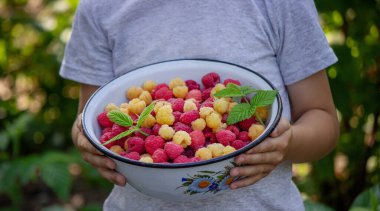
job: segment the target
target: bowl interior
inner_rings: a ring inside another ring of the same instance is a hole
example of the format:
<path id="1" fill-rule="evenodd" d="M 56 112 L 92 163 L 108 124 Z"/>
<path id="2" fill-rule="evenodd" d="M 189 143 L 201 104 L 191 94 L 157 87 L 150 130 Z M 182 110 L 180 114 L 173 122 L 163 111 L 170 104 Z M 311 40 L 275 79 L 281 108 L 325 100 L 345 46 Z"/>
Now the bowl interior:
<path id="1" fill-rule="evenodd" d="M 125 92 L 130 86 L 141 86 L 145 81 L 150 79 L 158 83 L 167 83 L 175 77 L 179 77 L 185 80 L 191 79 L 196 81 L 201 84 L 201 80 L 202 76 L 210 72 L 217 72 L 220 76 L 222 81 L 228 78 L 237 79 L 244 85 L 248 85 L 257 89 L 269 90 L 274 88 L 264 77 L 251 70 L 232 64 L 223 62 L 206 60 L 177 60 L 173 61 L 163 62 L 142 67 L 131 71 L 111 81 L 100 88 L 91 96 L 84 109 L 83 114 L 83 126 L 85 134 L 96 148 L 115 158 L 120 158 L 125 159 L 111 152 L 98 141 L 101 134 L 101 129 L 97 122 L 97 117 L 104 109 L 107 104 L 112 103 L 119 105 L 126 101 Z M 266 123 L 267 126 L 264 132 L 256 140 L 257 143 L 251 143 L 246 147 L 252 147 L 256 145 L 274 129 L 278 122 L 282 108 L 280 98 L 278 94 L 269 111 L 268 119 Z M 225 155 L 228 157 L 234 156 L 232 155 Z"/>

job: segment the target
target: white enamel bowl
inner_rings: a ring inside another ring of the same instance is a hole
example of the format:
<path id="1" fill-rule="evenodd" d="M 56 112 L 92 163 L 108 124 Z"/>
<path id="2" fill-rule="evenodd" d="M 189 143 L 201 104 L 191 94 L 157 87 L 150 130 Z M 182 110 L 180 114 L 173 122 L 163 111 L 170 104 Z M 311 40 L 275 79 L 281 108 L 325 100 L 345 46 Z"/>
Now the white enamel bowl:
<path id="1" fill-rule="evenodd" d="M 244 85 L 248 85 L 254 88 L 267 90 L 275 88 L 264 77 L 249 69 L 234 64 L 210 60 L 173 60 L 154 64 L 142 67 L 129 72 L 111 81 L 100 88 L 91 96 L 84 109 L 82 118 L 84 133 L 88 138 L 92 145 L 116 162 L 118 171 L 126 177 L 130 185 L 140 192 L 153 197 L 174 201 L 189 201 L 206 199 L 228 191 L 230 182 L 235 179 L 228 176 L 229 169 L 233 166 L 233 158 L 257 145 L 267 137 L 275 127 L 279 121 L 282 110 L 281 98 L 278 94 L 270 109 L 265 131 L 255 140 L 245 147 L 230 154 L 209 160 L 194 163 L 176 164 L 164 164 L 144 163 L 124 158 L 112 152 L 100 144 L 99 139 L 101 133 L 101 129 L 97 122 L 97 117 L 109 102 L 118 105 L 125 101 L 125 92 L 129 86 L 141 86 L 146 80 L 151 79 L 158 83 L 169 82 L 172 78 L 179 77 L 185 80 L 192 79 L 200 83 L 201 77 L 207 73 L 212 72 L 217 72 L 221 77 L 221 81 L 227 78 L 231 78 L 239 80 Z"/>

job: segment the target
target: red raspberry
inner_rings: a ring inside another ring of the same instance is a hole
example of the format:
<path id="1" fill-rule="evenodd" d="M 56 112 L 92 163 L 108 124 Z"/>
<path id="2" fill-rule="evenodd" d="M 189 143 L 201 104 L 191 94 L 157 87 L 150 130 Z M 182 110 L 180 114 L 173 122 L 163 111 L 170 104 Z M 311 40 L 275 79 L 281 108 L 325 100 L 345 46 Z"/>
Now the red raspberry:
<path id="1" fill-rule="evenodd" d="M 193 130 L 192 129 L 189 125 L 186 125 L 180 122 L 176 122 L 178 123 L 175 123 L 173 127 L 176 132 L 178 131 L 182 131 L 181 130 L 186 132 L 189 133 Z"/>
<path id="2" fill-rule="evenodd" d="M 152 129 L 152 135 L 157 135 L 155 136 L 159 135 L 159 130 L 161 126 L 160 124 L 155 124 Z"/>
<path id="3" fill-rule="evenodd" d="M 232 140 L 231 146 L 235 148 L 237 150 L 242 148 L 248 144 L 249 143 L 241 140 L 234 140 L 233 142 Z"/>
<path id="4" fill-rule="evenodd" d="M 204 86 L 204 87 L 209 88 L 209 87 L 213 87 L 220 82 L 220 77 L 217 73 L 213 72 L 211 72 L 207 74 L 202 77 L 202 79 L 201 79 Z"/>
<path id="5" fill-rule="evenodd" d="M 153 132 L 152 129 L 144 127 L 140 128 L 141 131 L 149 135 L 152 135 Z M 145 139 L 147 136 L 137 131 L 133 134 L 136 134 L 134 135 L 143 139 Z"/>
<path id="6" fill-rule="evenodd" d="M 252 124 L 256 123 L 256 121 L 254 117 L 250 117 L 252 118 L 249 118 L 238 123 L 239 127 L 243 130 L 248 131 L 248 130 Z"/>
<path id="7" fill-rule="evenodd" d="M 183 153 L 184 151 L 183 147 L 180 145 L 173 142 L 167 142 L 164 147 L 164 149 L 169 158 L 173 160 Z"/>
<path id="8" fill-rule="evenodd" d="M 135 124 L 136 122 L 137 124 L 138 119 L 138 115 L 134 114 L 131 114 L 130 116 Z"/>
<path id="9" fill-rule="evenodd" d="M 205 101 L 206 102 L 202 103 L 201 107 L 208 107 L 213 108 L 213 102 L 207 101 L 209 102 Z"/>
<path id="10" fill-rule="evenodd" d="M 226 113 L 222 115 L 222 122 L 225 123 L 227 122 L 228 117 L 228 113 Z"/>
<path id="11" fill-rule="evenodd" d="M 145 144 L 143 139 L 139 137 L 131 137 L 126 140 L 128 145 L 128 151 L 131 152 L 138 152 L 136 153 L 143 154 L 145 151 Z"/>
<path id="12" fill-rule="evenodd" d="M 192 89 L 194 90 L 189 91 L 186 96 L 186 99 L 188 99 L 192 98 L 199 102 L 202 101 L 202 93 L 201 91 L 197 89 Z"/>
<path id="13" fill-rule="evenodd" d="M 164 87 L 159 89 L 155 92 L 154 99 L 157 99 L 155 100 L 160 99 L 168 100 L 173 97 L 173 92 L 168 88 Z"/>
<path id="14" fill-rule="evenodd" d="M 164 149 L 158 148 L 160 149 L 155 150 L 152 156 L 153 162 L 156 163 L 163 163 L 168 161 L 168 157 L 165 152 Z"/>
<path id="15" fill-rule="evenodd" d="M 203 147 L 204 147 L 205 141 L 205 137 L 203 133 L 203 132 L 196 130 L 194 131 L 193 131 L 189 134 L 191 138 L 191 142 L 190 147 L 194 148 L 192 149 L 197 149 Z"/>
<path id="16" fill-rule="evenodd" d="M 165 143 L 164 139 L 163 139 L 159 136 L 158 136 L 151 135 L 147 137 L 145 141 L 145 148 L 147 152 L 151 155 L 158 149 L 161 148 L 163 148 Z"/>
<path id="17" fill-rule="evenodd" d="M 240 86 L 241 85 L 240 81 L 232 79 L 227 79 L 224 81 L 224 85 L 227 86 L 228 83 L 232 83 L 237 85 Z"/>
<path id="18" fill-rule="evenodd" d="M 158 84 L 152 91 L 151 94 L 152 98 L 156 99 L 155 98 L 155 95 L 156 91 L 164 87 L 168 88 L 170 87 L 166 84 L 164 83 L 160 83 L 162 84 Z"/>
<path id="19" fill-rule="evenodd" d="M 182 112 L 176 111 L 175 111 L 172 113 L 175 118 L 174 124 L 175 123 L 176 123 L 180 121 L 180 117 L 182 114 Z"/>
<path id="20" fill-rule="evenodd" d="M 190 162 L 198 162 L 202 160 L 198 157 L 193 157 L 189 159 L 192 161 Z"/>
<path id="21" fill-rule="evenodd" d="M 167 100 L 171 103 L 173 111 L 175 112 L 176 111 L 183 112 L 184 102 L 185 102 L 184 99 L 180 98 L 170 98 L 172 99 Z"/>
<path id="22" fill-rule="evenodd" d="M 188 90 L 190 91 L 194 89 L 200 89 L 200 86 L 196 81 L 192 80 L 187 80 L 185 81 L 187 88 L 188 86 Z"/>
<path id="23" fill-rule="evenodd" d="M 214 133 L 211 131 L 206 131 L 205 130 L 204 135 L 206 139 L 206 141 L 211 142 L 209 143 L 214 143 L 216 142 L 216 138 L 215 133 Z"/>
<path id="24" fill-rule="evenodd" d="M 238 136 L 237 139 L 244 141 L 249 141 L 247 142 L 251 141 L 250 137 L 248 136 L 248 132 L 246 131 L 241 131 Z"/>
<path id="25" fill-rule="evenodd" d="M 202 99 L 204 100 L 206 100 L 211 97 L 210 96 L 212 88 L 212 87 L 210 88 L 208 88 L 202 91 Z"/>
<path id="26" fill-rule="evenodd" d="M 129 127 L 125 127 L 115 124 L 113 124 L 112 128 L 112 132 L 113 136 L 115 136 L 129 129 L 127 128 Z"/>
<path id="27" fill-rule="evenodd" d="M 112 128 L 104 128 L 101 135 L 102 135 L 108 132 L 112 132 Z"/>
<path id="28" fill-rule="evenodd" d="M 239 135 L 240 131 L 238 127 L 234 125 L 229 125 L 226 129 L 231 131 L 232 132 L 237 136 Z"/>
<path id="29" fill-rule="evenodd" d="M 112 127 L 114 123 L 108 118 L 107 113 L 105 110 L 104 112 L 100 113 L 97 118 L 97 120 L 99 124 L 102 128 L 105 128 Z"/>
<path id="30" fill-rule="evenodd" d="M 139 153 L 137 152 L 133 152 L 125 153 L 127 152 L 122 152 L 120 155 L 126 158 L 133 160 L 139 160 L 141 158 Z"/>
<path id="31" fill-rule="evenodd" d="M 236 135 L 232 132 L 228 130 L 222 129 L 223 130 L 219 130 L 216 134 L 216 139 L 217 139 L 219 143 L 223 144 L 225 146 L 229 145 L 230 143 L 236 139 Z"/>
<path id="32" fill-rule="evenodd" d="M 195 154 L 195 150 L 193 148 L 189 147 L 188 147 L 184 150 L 183 155 L 184 155 L 188 157 L 193 157 Z"/>
<path id="33" fill-rule="evenodd" d="M 180 119 L 180 123 L 181 122 L 185 124 L 190 125 L 192 121 L 196 120 L 196 119 L 200 118 L 199 112 L 195 110 L 192 110 L 185 112 L 181 115 Z"/>
<path id="34" fill-rule="evenodd" d="M 111 139 L 113 137 L 114 137 L 112 133 L 113 132 L 107 132 L 103 134 L 102 134 L 99 140 L 99 142 L 103 144 L 104 143 Z M 117 144 L 115 143 L 117 142 L 112 142 L 106 145 L 104 146 L 108 148 L 109 148 Z"/>
<path id="35" fill-rule="evenodd" d="M 187 163 L 191 162 L 191 159 L 184 155 L 179 155 L 178 157 L 174 159 L 173 163 Z"/>

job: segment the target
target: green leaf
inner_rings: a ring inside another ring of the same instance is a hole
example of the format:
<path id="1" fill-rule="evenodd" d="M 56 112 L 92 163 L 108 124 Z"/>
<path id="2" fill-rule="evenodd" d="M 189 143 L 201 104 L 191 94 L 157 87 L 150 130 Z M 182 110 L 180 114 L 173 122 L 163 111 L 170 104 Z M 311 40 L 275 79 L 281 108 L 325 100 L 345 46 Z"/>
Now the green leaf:
<path id="1" fill-rule="evenodd" d="M 242 104 L 238 104 L 233 107 L 228 116 L 227 123 L 229 125 L 231 125 L 249 118 L 254 114 L 254 110 L 252 109 L 250 104 L 246 103 L 240 103 Z"/>
<path id="2" fill-rule="evenodd" d="M 243 86 L 241 87 L 240 88 L 240 89 L 243 95 L 245 96 L 252 93 L 257 92 L 259 91 L 256 89 L 254 89 L 248 86 Z"/>
<path id="3" fill-rule="evenodd" d="M 67 164 L 61 163 L 51 163 L 51 164 L 43 166 L 41 170 L 41 177 L 42 179 L 46 184 L 48 186 L 56 193 L 58 197 L 64 200 L 68 200 L 69 198 L 71 188 L 72 184 L 72 178 L 68 171 L 68 167 Z"/>
<path id="4" fill-rule="evenodd" d="M 137 123 L 137 127 L 140 128 L 141 125 L 144 121 L 149 115 L 153 110 L 154 108 L 155 103 L 152 103 L 144 109 L 138 119 Z"/>
<path id="5" fill-rule="evenodd" d="M 107 115 L 110 120 L 115 123 L 121 126 L 128 127 L 133 125 L 133 121 L 131 117 L 128 115 L 124 113 L 119 110 L 113 110 L 109 112 L 108 111 Z"/>
<path id="6" fill-rule="evenodd" d="M 134 128 L 130 129 L 119 134 L 115 136 L 109 140 L 103 143 L 102 145 L 106 145 L 112 142 L 120 139 L 133 133 L 139 130 L 137 129 L 139 128 Z"/>
<path id="7" fill-rule="evenodd" d="M 230 88 L 227 88 L 223 89 L 215 93 L 214 96 L 219 98 L 226 97 L 242 97 L 244 96 L 239 89 Z"/>
<path id="8" fill-rule="evenodd" d="M 255 96 L 251 99 L 251 104 L 252 106 L 261 107 L 269 105 L 273 103 L 276 96 L 278 92 L 277 90 L 259 90 Z"/>
<path id="9" fill-rule="evenodd" d="M 206 170 L 204 171 L 199 171 L 197 172 L 209 174 L 214 174 L 216 172 L 212 171 L 208 171 Z"/>

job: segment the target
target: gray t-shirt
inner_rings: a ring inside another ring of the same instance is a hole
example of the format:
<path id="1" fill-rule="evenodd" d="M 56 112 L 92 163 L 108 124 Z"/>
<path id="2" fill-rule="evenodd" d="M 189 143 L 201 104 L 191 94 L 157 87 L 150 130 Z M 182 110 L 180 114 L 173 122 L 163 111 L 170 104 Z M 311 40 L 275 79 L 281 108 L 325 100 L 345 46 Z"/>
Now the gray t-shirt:
<path id="1" fill-rule="evenodd" d="M 184 58 L 189 59 L 195 58 L 212 59 L 234 63 L 255 70 L 269 79 L 280 92 L 284 104 L 283 116 L 290 118 L 290 109 L 286 86 L 301 80 L 335 63 L 337 59 L 328 44 L 319 24 L 318 17 L 313 0 L 153 0 L 81 0 L 76 14 L 71 37 L 66 49 L 60 72 L 62 77 L 86 84 L 101 85 L 112 79 L 138 67 L 157 62 Z M 266 177 L 255 184 L 248 187 L 232 191 L 207 201 L 196 201 L 189 203 L 174 203 L 146 196 L 138 192 L 128 185 L 124 187 L 115 186 L 104 205 L 104 210 L 300 210 L 304 209 L 300 194 L 292 180 L 291 163 L 286 161 L 281 164 Z"/>

